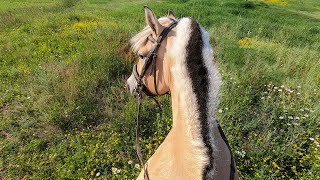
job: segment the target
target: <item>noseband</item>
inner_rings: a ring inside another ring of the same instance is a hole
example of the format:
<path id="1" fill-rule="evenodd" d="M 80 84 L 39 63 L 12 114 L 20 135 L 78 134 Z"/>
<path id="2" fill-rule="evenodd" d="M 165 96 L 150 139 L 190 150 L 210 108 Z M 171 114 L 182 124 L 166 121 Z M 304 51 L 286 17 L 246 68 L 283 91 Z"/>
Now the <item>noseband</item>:
<path id="1" fill-rule="evenodd" d="M 155 96 L 159 95 L 156 84 L 156 65 L 157 53 L 163 40 L 167 37 L 168 33 L 176 26 L 178 22 L 176 20 L 172 19 L 171 19 L 173 22 L 163 30 L 160 34 L 160 35 L 156 41 L 155 45 L 153 48 L 144 59 L 144 63 L 141 71 L 139 75 L 136 63 L 133 67 L 133 74 L 137 82 L 137 86 L 134 90 L 134 96 L 137 97 L 138 101 L 138 109 L 136 127 L 136 149 L 139 160 L 144 170 L 144 179 L 146 180 L 150 180 L 148 172 L 147 167 L 144 163 L 141 151 L 140 140 L 140 124 L 139 126 L 140 118 L 140 110 L 142 97 L 142 93 L 150 97 L 152 97 L 158 105 L 160 108 L 160 106 L 156 99 L 154 99 Z M 146 86 L 143 82 L 142 79 L 144 77 L 147 70 L 152 63 L 152 70 L 154 78 L 154 86 L 156 94 L 153 94 Z"/>

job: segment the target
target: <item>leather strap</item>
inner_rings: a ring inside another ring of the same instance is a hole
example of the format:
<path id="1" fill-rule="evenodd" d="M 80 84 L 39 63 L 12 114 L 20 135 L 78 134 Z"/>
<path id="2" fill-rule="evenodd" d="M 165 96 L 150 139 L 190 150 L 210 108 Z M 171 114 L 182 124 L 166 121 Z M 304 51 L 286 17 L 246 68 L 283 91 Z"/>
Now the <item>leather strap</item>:
<path id="1" fill-rule="evenodd" d="M 234 160 L 232 153 L 231 148 L 225 135 L 220 125 L 218 123 L 218 129 L 221 136 L 223 140 L 227 146 L 230 153 L 231 158 L 230 171 L 230 180 L 234 180 L 235 169 Z"/>
<path id="2" fill-rule="evenodd" d="M 163 30 L 160 34 L 153 49 L 149 52 L 147 56 L 144 58 L 145 62 L 143 65 L 140 73 L 137 72 L 137 69 L 136 64 L 133 69 L 134 76 L 139 85 L 143 86 L 141 87 L 142 91 L 148 96 L 155 97 L 153 96 L 159 95 L 158 90 L 157 92 L 156 73 L 156 66 L 157 52 L 162 42 L 166 37 L 171 30 L 176 26 L 178 22 L 177 21 L 173 21 L 170 25 Z M 152 63 L 152 68 L 151 73 L 153 73 L 154 79 L 154 86 L 156 94 L 154 94 L 143 84 L 142 79 L 145 75 L 145 74 L 151 63 Z"/>

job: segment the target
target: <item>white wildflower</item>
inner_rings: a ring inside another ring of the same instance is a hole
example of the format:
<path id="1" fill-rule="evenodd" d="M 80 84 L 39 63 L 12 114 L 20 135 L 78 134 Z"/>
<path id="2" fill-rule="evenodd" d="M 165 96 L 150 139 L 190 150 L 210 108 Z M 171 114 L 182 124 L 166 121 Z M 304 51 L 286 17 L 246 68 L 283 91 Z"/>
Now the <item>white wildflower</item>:
<path id="1" fill-rule="evenodd" d="M 284 85 L 282 85 L 279 87 L 284 88 Z"/>
<path id="2" fill-rule="evenodd" d="M 227 108 L 226 106 L 225 110 L 229 110 L 228 106 Z"/>
<path id="3" fill-rule="evenodd" d="M 310 139 L 309 137 L 309 140 L 314 141 L 315 139 L 311 137 Z"/>
<path id="4" fill-rule="evenodd" d="M 113 174 L 117 174 L 118 169 L 114 167 L 112 167 L 112 172 Z"/>
<path id="5" fill-rule="evenodd" d="M 288 116 L 289 119 L 293 119 L 293 117 L 292 116 Z"/>
<path id="6" fill-rule="evenodd" d="M 129 159 L 128 164 L 132 164 L 133 163 L 131 159 L 130 161 Z"/>
<path id="7" fill-rule="evenodd" d="M 309 117 L 309 115 L 308 114 L 304 114 L 304 117 Z"/>
<path id="8" fill-rule="evenodd" d="M 300 95 L 302 93 L 298 92 L 297 91 L 297 95 Z"/>
<path id="9" fill-rule="evenodd" d="M 218 112 L 221 113 L 223 112 L 222 109 L 219 109 Z"/>
<path id="10" fill-rule="evenodd" d="M 284 117 L 282 116 L 280 116 L 279 119 L 284 119 Z"/>
<path id="11" fill-rule="evenodd" d="M 140 165 L 139 164 L 135 164 L 135 168 L 140 168 Z"/>
<path id="12" fill-rule="evenodd" d="M 100 176 L 100 172 L 98 172 L 97 174 L 96 172 L 96 177 L 99 177 Z"/>
<path id="13" fill-rule="evenodd" d="M 299 117 L 295 117 L 296 120 L 299 120 L 301 118 Z"/>
<path id="14" fill-rule="evenodd" d="M 295 125 L 293 126 L 298 126 L 300 124 L 295 122 L 291 124 Z"/>
<path id="15" fill-rule="evenodd" d="M 236 151 L 234 152 L 242 158 L 244 158 L 246 154 L 246 152 L 242 150 L 243 151 Z"/>
<path id="16" fill-rule="evenodd" d="M 278 92 L 282 92 L 282 89 L 278 89 Z"/>

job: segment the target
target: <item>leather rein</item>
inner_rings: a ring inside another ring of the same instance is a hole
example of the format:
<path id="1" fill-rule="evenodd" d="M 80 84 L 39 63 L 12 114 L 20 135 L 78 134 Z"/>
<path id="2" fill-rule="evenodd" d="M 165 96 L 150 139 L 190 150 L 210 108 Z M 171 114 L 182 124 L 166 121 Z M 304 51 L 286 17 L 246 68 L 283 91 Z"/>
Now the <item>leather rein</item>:
<path id="1" fill-rule="evenodd" d="M 140 114 L 142 98 L 142 93 L 152 98 L 157 104 L 161 110 L 161 107 L 157 100 L 154 97 L 158 95 L 163 95 L 158 93 L 157 89 L 156 76 L 156 66 L 157 52 L 159 49 L 163 40 L 167 37 L 168 33 L 179 23 L 175 20 L 171 19 L 173 22 L 162 31 L 156 41 L 153 49 L 149 52 L 147 56 L 143 58 L 145 62 L 140 73 L 138 73 L 137 67 L 136 63 L 133 67 L 133 74 L 137 82 L 137 86 L 134 90 L 134 95 L 138 100 L 138 109 L 136 125 L 136 149 L 139 160 L 141 165 L 144 170 L 144 180 L 150 180 L 147 168 L 147 164 L 144 162 L 141 151 L 140 140 Z M 152 68 L 151 73 L 153 73 L 154 79 L 154 87 L 156 94 L 152 93 L 146 86 L 141 79 L 144 77 L 147 70 L 152 63 Z M 235 171 L 234 159 L 229 145 L 226 137 L 221 128 L 219 124 L 218 125 L 219 132 L 227 146 L 229 150 L 231 155 L 230 174 L 230 180 L 233 180 Z"/>

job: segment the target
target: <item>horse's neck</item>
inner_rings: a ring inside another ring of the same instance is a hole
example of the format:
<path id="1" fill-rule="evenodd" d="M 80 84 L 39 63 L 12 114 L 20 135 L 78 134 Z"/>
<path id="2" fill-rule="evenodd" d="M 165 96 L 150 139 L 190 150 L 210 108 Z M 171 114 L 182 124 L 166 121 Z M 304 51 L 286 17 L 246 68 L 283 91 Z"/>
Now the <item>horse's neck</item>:
<path id="1" fill-rule="evenodd" d="M 180 20 L 176 32 L 175 43 L 171 49 L 172 65 L 170 68 L 170 88 L 172 96 L 173 126 L 169 139 L 172 141 L 173 150 L 189 164 L 195 163 L 201 169 L 205 170 L 201 173 L 206 180 L 214 174 L 214 154 L 216 150 L 215 136 L 216 126 L 214 115 L 215 108 L 218 103 L 218 93 L 221 82 L 219 73 L 213 62 L 212 55 L 212 50 L 209 41 L 208 33 L 201 29 L 197 22 L 187 18 Z"/>
<path id="2" fill-rule="evenodd" d="M 212 137 L 214 129 L 216 121 L 211 121 L 207 128 L 207 134 L 203 134 L 201 123 L 202 119 L 199 119 L 199 112 L 198 108 L 195 103 L 196 99 L 195 95 L 190 88 L 183 88 L 184 91 L 180 92 L 174 91 L 171 92 L 172 102 L 173 122 L 173 126 L 168 141 L 171 141 L 170 145 L 171 144 L 173 156 L 169 156 L 174 158 L 171 161 L 176 162 L 181 164 L 181 162 L 188 164 L 192 170 L 194 175 L 201 177 L 203 173 L 202 170 L 210 161 L 210 157 L 208 154 L 208 150 L 203 140 L 203 135 Z M 211 145 L 213 148 L 215 147 L 214 142 L 212 138 Z"/>
<path id="3" fill-rule="evenodd" d="M 214 109 L 209 109 L 215 107 L 209 107 L 206 109 L 199 110 L 195 102 L 197 101 L 196 97 L 190 88 L 183 88 L 186 92 L 171 92 L 172 102 L 173 124 L 173 132 L 177 133 L 179 137 L 183 139 L 183 141 L 193 142 L 193 146 L 194 145 L 200 148 L 204 148 L 202 144 L 203 144 L 203 137 L 210 134 L 212 135 L 216 126 L 216 122 L 214 118 L 214 114 L 212 114 L 206 119 L 200 119 L 199 116 L 200 111 L 208 111 L 204 113 L 209 115 L 209 111 L 210 112 L 214 111 Z M 207 121 L 208 123 L 207 130 L 202 132 L 201 121 Z M 209 134 L 204 134 L 204 132 L 207 133 Z"/>

